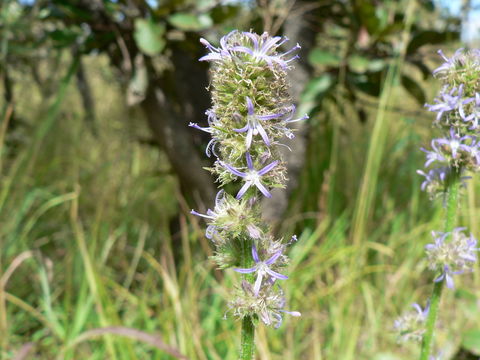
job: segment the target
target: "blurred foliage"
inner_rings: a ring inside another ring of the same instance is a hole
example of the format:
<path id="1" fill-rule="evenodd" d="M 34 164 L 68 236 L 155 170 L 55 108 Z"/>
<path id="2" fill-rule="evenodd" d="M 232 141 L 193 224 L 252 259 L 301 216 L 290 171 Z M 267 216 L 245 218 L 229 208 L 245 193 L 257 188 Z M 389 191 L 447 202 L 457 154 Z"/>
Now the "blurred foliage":
<path id="1" fill-rule="evenodd" d="M 356 106 L 362 94 L 379 97 L 386 74 L 387 68 L 399 54 L 399 45 L 404 35 L 406 1 L 400 1 L 401 5 L 396 1 L 386 1 L 378 2 L 359 0 L 350 3 L 338 2 L 321 6 L 318 10 L 324 17 L 317 30 L 317 46 L 309 51 L 308 60 L 319 76 L 312 79 L 304 94 L 310 104 L 306 109 L 314 112 L 320 110 L 322 98 L 329 95 L 341 104 L 348 102 Z M 443 19 L 441 25 L 432 26 L 432 18 L 435 18 L 435 8 L 432 1 L 419 1 L 411 31 L 404 59 L 406 63 L 401 74 L 401 84 L 422 106 L 425 102 L 426 98 L 420 79 L 412 77 L 412 67 L 418 69 L 425 80 L 431 73 L 422 48 L 427 45 L 444 44 L 459 39 L 460 23 L 457 18 Z M 358 116 L 361 121 L 365 121 L 365 111 L 359 107 Z M 339 99 L 337 85 L 342 86 L 344 92 Z M 327 87 L 315 85 L 320 82 L 325 84 L 326 78 L 331 85 Z"/>

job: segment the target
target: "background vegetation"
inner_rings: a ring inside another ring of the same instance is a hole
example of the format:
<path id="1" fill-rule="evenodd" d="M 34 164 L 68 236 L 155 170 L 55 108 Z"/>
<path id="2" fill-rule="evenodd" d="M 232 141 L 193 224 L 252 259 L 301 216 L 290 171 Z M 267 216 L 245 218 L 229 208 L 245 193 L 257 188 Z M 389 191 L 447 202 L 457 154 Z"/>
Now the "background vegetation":
<path id="1" fill-rule="evenodd" d="M 300 239 L 291 252 L 291 282 L 286 290 L 291 308 L 302 312 L 302 319 L 287 319 L 279 330 L 258 327 L 258 359 L 362 359 L 387 360 L 416 358 L 419 350 L 415 344 L 398 345 L 392 329 L 394 319 L 431 291 L 432 274 L 427 271 L 423 248 L 440 222 L 441 198 L 432 202 L 420 190 L 421 179 L 415 172 L 425 161 L 419 149 L 430 136 L 432 116 L 423 109 L 424 102 L 431 102 L 438 86 L 429 74 L 441 59 L 434 53 L 441 47 L 447 54 L 460 45 L 460 29 L 475 4 L 463 0 L 462 11 L 453 15 L 432 1 L 420 0 L 215 1 L 51 0 L 3 0 L 0 4 L 0 274 L 0 359 L 236 359 L 240 325 L 224 317 L 233 273 L 219 274 L 210 263 L 211 248 L 203 233 L 204 225 L 188 214 L 190 209 L 213 206 L 214 181 L 202 168 L 207 139 L 188 128 L 188 122 L 206 123 L 204 112 L 209 106 L 207 65 L 196 62 L 205 51 L 198 40 L 203 36 L 214 42 L 233 28 L 283 34 L 302 45 L 301 59 L 292 74 L 292 95 L 312 118 L 299 128 L 290 158 L 290 191 L 276 193 L 272 202 L 265 202 L 265 214 L 281 237 L 297 233 Z M 459 278 L 457 289 L 445 295 L 437 348 L 449 359 L 477 359 L 480 354 L 480 274 Z M 468 184 L 460 220 L 479 237 L 478 185 L 474 178 Z"/>

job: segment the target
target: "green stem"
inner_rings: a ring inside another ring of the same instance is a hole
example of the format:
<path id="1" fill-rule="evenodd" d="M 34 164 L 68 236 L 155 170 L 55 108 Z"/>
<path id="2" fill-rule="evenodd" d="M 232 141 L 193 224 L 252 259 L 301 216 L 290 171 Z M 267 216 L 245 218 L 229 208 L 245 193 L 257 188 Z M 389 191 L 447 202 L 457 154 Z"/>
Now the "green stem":
<path id="1" fill-rule="evenodd" d="M 255 327 L 252 320 L 252 316 L 247 316 L 242 320 L 241 343 L 241 349 L 240 360 L 252 360 L 254 356 L 255 350 L 254 338 L 255 334 Z"/>
<path id="2" fill-rule="evenodd" d="M 430 302 L 430 307 L 426 322 L 426 330 L 423 339 L 420 360 L 428 360 L 431 353 L 434 336 L 434 333 L 442 292 L 444 285 L 444 281 L 435 282 Z M 460 172 L 455 170 L 454 169 L 452 181 L 450 185 L 447 197 L 445 224 L 445 232 L 451 232 L 455 225 L 458 203 L 458 198 L 460 183 Z"/>
<path id="3" fill-rule="evenodd" d="M 254 340 L 255 336 L 255 327 L 252 316 L 247 316 L 243 318 L 242 322 L 241 339 L 240 360 L 253 360 L 255 353 L 255 344 Z M 247 268 L 251 267 L 253 262 L 251 250 L 252 242 L 242 239 L 242 257 L 241 262 L 243 267 Z M 251 274 L 244 274 L 244 280 L 252 283 L 255 277 Z"/>

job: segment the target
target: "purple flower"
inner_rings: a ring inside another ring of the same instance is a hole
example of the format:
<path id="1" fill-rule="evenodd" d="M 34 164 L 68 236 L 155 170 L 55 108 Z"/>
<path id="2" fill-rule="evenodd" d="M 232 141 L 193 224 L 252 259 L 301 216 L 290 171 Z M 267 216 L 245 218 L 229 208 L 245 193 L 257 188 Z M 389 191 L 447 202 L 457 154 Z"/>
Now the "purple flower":
<path id="1" fill-rule="evenodd" d="M 425 309 L 422 310 L 421 306 L 417 303 L 412 304 L 412 307 L 417 311 L 418 315 L 418 319 L 421 321 L 426 321 L 430 308 L 430 304 L 428 301 Z"/>
<path id="2" fill-rule="evenodd" d="M 252 256 L 255 263 L 254 267 L 248 268 L 235 268 L 234 271 L 245 274 L 250 273 L 257 272 L 257 278 L 253 288 L 255 296 L 258 296 L 264 275 L 270 275 L 274 279 L 286 280 L 288 277 L 272 270 L 270 267 L 282 254 L 282 251 L 280 250 L 273 254 L 268 260 L 264 261 L 260 261 L 258 254 L 255 244 L 252 244 Z"/>
<path id="3" fill-rule="evenodd" d="M 296 122 L 305 120 L 309 118 L 309 117 L 306 113 L 304 116 L 295 119 L 293 118 L 296 112 L 296 108 L 295 105 L 292 105 L 289 116 L 281 122 L 281 125 L 274 125 L 275 128 L 283 132 L 287 138 L 291 139 L 295 138 L 293 132 L 285 125 Z"/>
<path id="4" fill-rule="evenodd" d="M 464 122 L 471 122 L 472 124 L 470 128 L 468 129 L 473 130 L 474 130 L 479 126 L 480 118 L 480 93 L 476 93 L 474 98 L 471 99 L 471 101 L 475 101 L 473 108 L 470 114 L 468 115 L 465 114 L 463 107 L 462 106 L 459 110 L 460 115 Z"/>
<path id="5" fill-rule="evenodd" d="M 268 147 L 271 143 L 265 130 L 262 126 L 261 121 L 270 120 L 274 119 L 279 118 L 285 114 L 280 113 L 267 115 L 256 115 L 254 111 L 254 107 L 253 103 L 247 95 L 246 99 L 247 103 L 247 124 L 243 128 L 239 129 L 234 129 L 234 131 L 240 133 L 247 132 L 246 137 L 246 146 L 247 150 L 250 148 L 252 141 L 253 136 L 260 134 L 264 142 Z"/>
<path id="6" fill-rule="evenodd" d="M 255 61 L 265 61 L 269 67 L 273 67 L 274 62 L 279 65 L 284 69 L 287 69 L 290 62 L 298 58 L 300 56 L 296 55 L 287 60 L 283 58 L 301 48 L 298 43 L 288 51 L 283 53 L 277 54 L 277 48 L 287 41 L 289 39 L 285 37 L 270 37 L 267 32 L 259 36 L 250 32 L 243 32 L 244 35 L 249 38 L 254 48 L 250 48 L 245 46 L 239 46 L 234 49 L 238 52 L 243 52 L 251 56 Z"/>
<path id="7" fill-rule="evenodd" d="M 220 48 L 213 47 L 207 40 L 201 38 L 200 41 L 211 52 L 198 60 L 201 61 L 221 61 L 230 58 L 237 53 L 241 53 L 249 55 L 255 61 L 265 61 L 271 68 L 275 62 L 284 69 L 287 69 L 290 62 L 298 58 L 298 54 L 288 59 L 284 57 L 301 48 L 299 44 L 295 45 L 291 50 L 278 54 L 276 49 L 289 39 L 285 37 L 270 37 L 267 32 L 259 36 L 250 32 L 239 33 L 238 30 L 234 30 L 220 39 Z M 247 42 L 251 42 L 251 46 L 242 45 Z M 243 39 L 238 35 L 244 35 Z"/>
<path id="8" fill-rule="evenodd" d="M 425 172 L 421 170 L 417 170 L 417 174 L 424 176 L 425 178 L 421 185 L 421 190 L 424 191 L 431 185 L 442 183 L 444 182 L 446 178 L 449 173 L 450 169 L 449 167 L 438 167 L 440 168 L 436 168 L 429 170 L 427 174 Z"/>
<path id="9" fill-rule="evenodd" d="M 202 127 L 200 126 L 196 123 L 190 122 L 188 126 L 196 129 L 199 130 L 212 134 L 213 133 L 215 129 L 214 129 L 211 127 Z"/>
<path id="10" fill-rule="evenodd" d="M 411 306 L 417 311 L 411 311 L 405 312 L 402 316 L 395 320 L 394 324 L 394 328 L 398 334 L 398 341 L 401 342 L 401 341 L 405 342 L 411 340 L 417 341 L 421 341 L 425 332 L 425 325 L 429 311 L 430 306 L 428 302 L 424 310 L 419 305 L 415 303 Z"/>
<path id="11" fill-rule="evenodd" d="M 436 146 L 436 144 L 435 139 L 431 141 L 431 146 L 433 150 L 434 151 L 425 150 L 427 149 L 423 148 L 420 149 L 426 153 L 426 157 L 427 159 L 424 165 L 426 167 L 430 166 L 434 161 L 444 162 L 447 160 L 446 159 L 440 150 Z"/>
<path id="12" fill-rule="evenodd" d="M 213 223 L 218 217 L 222 216 L 224 209 L 225 201 L 224 190 L 220 190 L 217 194 L 215 198 L 215 211 L 211 210 L 212 209 L 207 209 L 207 213 L 205 214 L 200 213 L 192 209 L 190 213 L 196 216 L 202 217 L 206 219 L 211 220 Z M 211 240 L 214 240 L 214 238 L 218 233 L 217 226 L 213 225 L 214 224 L 209 224 L 206 229 L 206 237 Z"/>
<path id="13" fill-rule="evenodd" d="M 467 152 L 470 152 L 470 146 L 461 143 L 464 141 L 472 138 L 469 136 L 465 136 L 461 137 L 457 134 L 455 132 L 453 128 L 451 128 L 450 131 L 450 138 L 445 138 L 447 139 L 442 138 L 433 140 L 432 145 L 434 141 L 437 145 L 438 144 L 446 146 L 450 148 L 451 154 L 454 159 L 457 158 L 458 150 L 463 150 Z"/>
<path id="14" fill-rule="evenodd" d="M 466 236 L 463 232 L 466 228 L 456 228 L 451 232 L 431 232 L 435 242 L 425 246 L 427 254 L 430 269 L 440 271 L 442 273 L 433 281 L 438 282 L 445 280 L 448 288 L 454 288 L 453 275 L 463 274 L 466 271 L 473 271 L 473 267 L 477 259 L 477 253 L 479 250 L 477 247 L 477 241 L 472 234 Z M 446 241 L 447 237 L 450 237 L 450 241 Z"/>
<path id="15" fill-rule="evenodd" d="M 207 210 L 207 214 L 202 214 L 192 209 L 190 212 L 191 214 L 208 219 L 212 221 L 215 221 L 218 216 L 218 214 L 214 212 L 210 209 Z M 209 224 L 206 229 L 206 233 L 205 234 L 206 238 L 210 240 L 214 240 L 214 237 L 219 234 L 218 233 L 217 226 L 212 224 Z"/>
<path id="16" fill-rule="evenodd" d="M 464 272 L 462 271 L 453 272 L 448 265 L 444 265 L 444 269 L 442 273 L 433 281 L 436 282 L 440 282 L 444 280 L 445 279 L 447 287 L 451 289 L 455 288 L 454 287 L 454 283 L 452 275 L 458 274 L 462 274 Z"/>
<path id="17" fill-rule="evenodd" d="M 262 321 L 267 325 L 273 325 L 275 329 L 279 328 L 283 322 L 282 313 L 290 315 L 296 317 L 300 317 L 301 313 L 297 311 L 291 311 L 283 310 L 286 304 L 286 300 L 282 290 L 280 289 L 279 296 L 274 296 L 273 301 L 269 301 L 273 306 L 270 307 L 269 311 L 263 311 L 259 314 Z"/>
<path id="18" fill-rule="evenodd" d="M 205 112 L 208 118 L 208 122 L 209 126 L 207 127 L 201 127 L 196 123 L 190 122 L 189 127 L 206 132 L 212 135 L 212 138 L 207 145 L 205 153 L 210 158 L 212 153 L 217 156 L 215 149 L 215 145 L 217 144 L 217 139 L 214 137 L 219 130 L 215 127 L 218 121 L 216 115 L 211 109 L 210 109 Z"/>
<path id="19" fill-rule="evenodd" d="M 263 195 L 269 198 L 271 197 L 271 194 L 265 186 L 261 183 L 261 177 L 274 168 L 279 162 L 277 160 L 269 164 L 260 170 L 258 171 L 254 169 L 251 157 L 249 152 L 246 152 L 246 158 L 248 171 L 244 172 L 238 170 L 230 165 L 220 161 L 220 164 L 233 174 L 240 177 L 244 179 L 245 183 L 239 191 L 236 196 L 237 199 L 240 199 L 251 186 L 254 185 L 261 191 Z"/>
<path id="20" fill-rule="evenodd" d="M 462 83 L 458 88 L 454 87 L 447 93 L 448 87 L 444 87 L 440 93 L 440 97 L 435 99 L 435 104 L 432 105 L 428 104 L 425 105 L 429 111 L 437 112 L 436 121 L 440 121 L 444 113 L 454 110 L 458 108 L 460 112 L 463 111 L 463 105 L 474 100 L 471 98 L 463 99 L 463 94 L 464 86 Z"/>
<path id="21" fill-rule="evenodd" d="M 231 52 L 235 49 L 228 44 L 228 40 L 239 31 L 233 30 L 228 34 L 224 36 L 220 40 L 220 49 L 213 46 L 205 39 L 201 37 L 200 41 L 207 49 L 211 51 L 210 53 L 200 58 L 199 61 L 213 61 L 222 60 L 225 58 L 231 57 Z"/>
<path id="22" fill-rule="evenodd" d="M 456 63 L 458 60 L 463 54 L 463 48 L 459 48 L 451 58 L 446 57 L 442 50 L 438 50 L 437 52 L 445 61 L 442 65 L 433 71 L 434 75 L 438 73 L 449 71 L 451 69 L 455 67 Z"/>
<path id="23" fill-rule="evenodd" d="M 476 139 L 472 141 L 472 142 L 469 146 L 469 153 L 472 158 L 474 158 L 477 166 L 480 166 L 480 141 L 477 139 Z"/>

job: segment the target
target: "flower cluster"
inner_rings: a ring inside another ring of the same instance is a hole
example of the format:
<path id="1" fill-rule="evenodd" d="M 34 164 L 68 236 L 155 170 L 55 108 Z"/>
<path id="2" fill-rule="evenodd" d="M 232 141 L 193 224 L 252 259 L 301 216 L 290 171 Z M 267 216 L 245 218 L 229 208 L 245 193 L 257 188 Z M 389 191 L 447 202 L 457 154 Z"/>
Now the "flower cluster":
<path id="1" fill-rule="evenodd" d="M 430 355 L 434 327 L 424 328 L 427 318 L 430 325 L 435 324 L 443 281 L 450 290 L 454 287 L 454 275 L 473 271 L 478 255 L 477 241 L 472 234 L 466 236 L 464 228 L 452 228 L 458 204 L 458 196 L 459 188 L 464 187 L 469 176 L 463 176 L 467 172 L 480 172 L 480 50 L 468 50 L 458 49 L 451 58 L 446 57 L 442 51 L 438 52 L 446 62 L 432 72 L 442 83 L 442 87 L 433 104 L 425 104 L 426 108 L 436 114 L 433 125 L 441 131 L 441 136 L 430 141 L 430 148 L 420 148 L 426 155 L 425 170 L 417 170 L 418 174 L 425 178 L 420 187 L 432 197 L 443 196 L 446 207 L 446 228 L 444 232 L 432 231 L 433 242 L 425 246 L 429 269 L 435 272 L 436 276 L 433 280 L 436 284 L 431 298 L 432 306 L 431 312 L 428 305 L 424 311 L 415 303 L 416 313 L 408 313 L 396 321 L 394 327 L 399 333 L 399 340 L 422 340 L 422 359 Z M 440 358 L 431 356 L 430 359 Z"/>
<path id="2" fill-rule="evenodd" d="M 297 317 L 301 313 L 285 311 L 285 296 L 278 283 L 288 278 L 282 271 L 289 261 L 284 251 L 296 238 L 286 243 L 271 236 L 269 227 L 261 221 L 260 198 L 272 196 L 271 188 L 284 188 L 286 180 L 286 168 L 279 149 L 284 138 L 292 139 L 294 135 L 288 124 L 308 118 L 308 115 L 295 118 L 296 108 L 292 103 L 288 93 L 287 71 L 291 68 L 291 63 L 299 56 L 295 54 L 300 47 L 298 44 L 286 52 L 281 52 L 278 48 L 289 40 L 284 37 L 273 37 L 265 33 L 261 35 L 250 32 L 242 32 L 235 30 L 222 38 L 217 48 L 204 39 L 199 40 L 210 52 L 199 60 L 212 62 L 211 85 L 212 107 L 206 111 L 208 126 L 191 123 L 190 127 L 209 133 L 212 138 L 206 149 L 207 157 L 216 157 L 213 166 L 209 169 L 222 187 L 230 183 L 239 183 L 235 197 L 222 190 L 217 195 L 214 209 L 202 214 L 192 209 L 192 214 L 205 218 L 208 223 L 206 236 L 215 246 L 214 260 L 221 269 L 231 268 L 245 276 L 229 306 L 229 312 L 240 319 L 248 316 L 259 317 L 265 324 L 277 327 L 282 323 L 282 314 L 287 313 Z"/>
<path id="3" fill-rule="evenodd" d="M 410 311 L 405 313 L 399 318 L 394 322 L 394 329 L 397 334 L 397 340 L 400 344 L 400 342 L 414 341 L 420 342 L 422 338 L 425 331 L 425 325 L 428 313 L 429 313 L 429 304 L 423 309 L 416 303 L 411 306 L 416 310 L 414 311 Z"/>
<path id="4" fill-rule="evenodd" d="M 432 140 L 430 149 L 422 149 L 426 155 L 425 167 L 434 167 L 426 172 L 419 172 L 426 178 L 421 187 L 432 195 L 444 192 L 450 181 L 449 171 L 444 169 L 452 169 L 458 173 L 469 171 L 480 172 L 480 54 L 480 50 L 473 50 L 467 51 L 460 48 L 451 58 L 447 58 L 442 51 L 438 51 L 445 61 L 441 66 L 434 70 L 434 74 L 441 80 L 443 85 L 433 104 L 425 104 L 428 110 L 437 113 L 434 123 L 443 133 L 442 137 Z"/>
<path id="5" fill-rule="evenodd" d="M 416 171 L 425 178 L 421 186 L 422 190 L 427 191 L 432 197 L 447 192 L 452 181 L 459 181 L 463 186 L 465 180 L 470 177 L 460 175 L 467 171 L 476 172 L 480 171 L 480 129 L 479 125 L 480 113 L 480 50 L 474 50 L 466 51 L 459 48 L 451 58 L 447 58 L 442 51 L 439 51 L 445 62 L 433 72 L 443 83 L 442 89 L 432 105 L 426 105 L 428 110 L 437 113 L 434 123 L 442 132 L 444 136 L 432 140 L 430 149 L 420 148 L 426 155 L 425 167 L 430 169 Z M 463 234 L 463 228 L 457 228 L 450 232 L 433 232 L 434 243 L 426 246 L 427 255 L 430 269 L 441 273 L 435 280 L 437 282 L 445 280 L 448 287 L 453 288 L 453 275 L 472 270 L 472 265 L 476 260 L 476 240 Z"/>
<path id="6" fill-rule="evenodd" d="M 448 288 L 454 288 L 453 275 L 461 274 L 465 272 L 472 272 L 474 264 L 477 260 L 477 241 L 472 234 L 468 236 L 464 234 L 465 228 L 456 228 L 451 232 L 444 233 L 438 232 L 432 232 L 434 243 L 426 245 L 427 258 L 429 263 L 429 269 L 442 272 L 434 281 L 437 282 L 445 280 Z"/>

